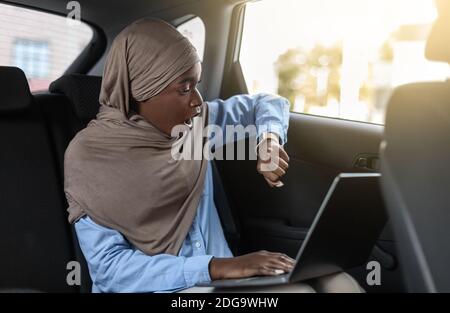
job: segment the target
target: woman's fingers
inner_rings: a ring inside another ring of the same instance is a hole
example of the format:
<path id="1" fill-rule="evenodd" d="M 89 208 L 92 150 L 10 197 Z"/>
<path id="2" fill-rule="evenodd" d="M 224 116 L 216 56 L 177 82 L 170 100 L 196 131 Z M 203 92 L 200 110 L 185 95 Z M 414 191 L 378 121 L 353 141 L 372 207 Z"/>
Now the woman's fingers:
<path id="1" fill-rule="evenodd" d="M 281 253 L 271 252 L 264 250 L 252 253 L 252 258 L 256 262 L 254 267 L 251 275 L 277 275 L 290 272 L 293 268 L 294 264 L 294 260 L 285 254 Z"/>
<path id="2" fill-rule="evenodd" d="M 277 166 L 274 170 L 270 171 L 264 171 L 262 168 L 261 164 L 258 163 L 257 168 L 258 172 L 265 176 L 269 179 L 273 181 L 277 181 L 280 178 L 286 174 L 286 170 L 281 166 Z M 284 163 L 283 166 L 286 166 Z"/>
<path id="3" fill-rule="evenodd" d="M 270 252 L 268 253 L 273 257 L 272 262 L 274 262 L 278 264 L 282 264 L 286 266 L 287 269 L 291 270 L 295 264 L 295 260 L 286 255 L 287 254 Z"/>
<path id="4" fill-rule="evenodd" d="M 277 178 L 279 178 L 283 177 L 286 173 L 286 171 L 279 166 L 271 173 L 273 173 L 279 177 Z"/>
<path id="5" fill-rule="evenodd" d="M 286 174 L 286 172 L 282 169 L 278 167 L 278 168 L 271 172 L 266 172 L 262 175 L 264 175 L 270 180 L 274 182 L 278 181 L 280 178 Z"/>
<path id="6" fill-rule="evenodd" d="M 288 155 L 286 151 L 283 149 L 284 148 L 280 146 L 279 149 L 279 154 L 280 158 L 287 162 L 289 162 L 289 160 L 290 160 Z"/>
<path id="7" fill-rule="evenodd" d="M 293 265 L 295 265 L 296 261 L 296 260 L 293 259 L 288 256 L 284 255 L 281 257 L 287 262 Z"/>
<path id="8" fill-rule="evenodd" d="M 284 261 L 276 260 L 272 260 L 269 264 L 270 267 L 275 269 L 279 269 L 284 271 L 287 272 L 291 271 L 293 267 L 293 265 L 289 263 L 285 263 Z"/>
<path id="9" fill-rule="evenodd" d="M 278 262 L 280 262 L 289 266 L 293 266 L 295 264 L 295 260 L 283 254 L 278 254 L 278 253 L 273 256 L 275 261 Z"/>
<path id="10" fill-rule="evenodd" d="M 281 167 L 285 172 L 289 167 L 288 161 L 287 163 L 285 160 L 284 160 L 280 158 L 279 161 L 279 167 Z"/>
<path id="11" fill-rule="evenodd" d="M 263 175 L 270 187 L 280 187 L 284 185 L 280 180 L 286 173 L 288 167 L 289 157 L 285 151 L 282 146 L 276 145 L 278 146 L 268 147 L 265 157 L 261 157 L 262 153 L 260 154 L 260 158 L 257 164 L 257 171 Z M 271 152 L 276 151 L 275 155 Z"/>
<path id="12" fill-rule="evenodd" d="M 287 255 L 283 253 L 275 252 L 269 252 L 267 253 L 275 256 L 279 256 L 278 257 L 287 261 L 291 263 L 295 263 L 296 261 Z"/>
<path id="13" fill-rule="evenodd" d="M 273 260 L 269 261 L 265 264 L 261 266 L 259 272 L 263 275 L 277 275 L 290 272 L 291 271 L 293 267 L 291 265 L 285 264 L 281 262 Z"/>
<path id="14" fill-rule="evenodd" d="M 283 274 L 290 271 L 290 270 L 283 269 L 279 267 L 270 265 L 266 265 L 262 267 L 261 266 L 259 273 L 260 271 L 260 275 L 270 276 L 274 276 L 278 275 Z"/>
<path id="15" fill-rule="evenodd" d="M 280 187 L 284 185 L 280 180 L 281 177 L 285 175 L 286 172 L 282 169 L 281 168 L 277 168 L 275 171 L 271 172 L 259 172 L 262 174 L 269 185 L 269 186 L 274 187 Z"/>
<path id="16" fill-rule="evenodd" d="M 287 161 L 279 157 L 274 157 L 274 158 L 267 160 L 260 159 L 257 164 L 257 168 L 258 172 L 263 173 L 274 173 L 280 176 L 280 177 L 286 174 L 286 170 L 290 167 Z M 270 170 L 266 169 L 270 168 Z"/>
<path id="17" fill-rule="evenodd" d="M 270 276 L 272 276 L 279 275 L 279 274 L 276 269 L 271 268 L 267 266 L 262 266 L 259 271 L 259 275 Z"/>
<path id="18" fill-rule="evenodd" d="M 264 178 L 271 188 L 272 187 L 282 187 L 284 184 L 280 181 L 279 180 L 274 182 L 265 177 Z"/>
<path id="19" fill-rule="evenodd" d="M 284 254 L 280 253 L 268 252 L 267 255 L 268 256 L 267 261 L 270 265 L 270 266 L 274 268 L 278 268 L 286 271 L 290 271 L 293 267 L 295 263 L 295 260 Z"/>

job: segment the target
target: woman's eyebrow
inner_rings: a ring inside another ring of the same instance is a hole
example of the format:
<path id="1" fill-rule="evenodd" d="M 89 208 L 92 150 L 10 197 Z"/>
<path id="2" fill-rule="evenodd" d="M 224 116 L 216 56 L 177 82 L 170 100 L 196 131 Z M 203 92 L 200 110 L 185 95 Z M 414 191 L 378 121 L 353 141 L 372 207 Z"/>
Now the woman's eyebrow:
<path id="1" fill-rule="evenodd" d="M 194 83 L 195 81 L 196 83 L 196 80 L 198 84 L 201 80 L 201 78 L 197 81 L 197 80 L 196 77 L 187 77 L 183 79 L 178 83 L 180 84 L 187 83 L 185 82 L 190 82 Z"/>

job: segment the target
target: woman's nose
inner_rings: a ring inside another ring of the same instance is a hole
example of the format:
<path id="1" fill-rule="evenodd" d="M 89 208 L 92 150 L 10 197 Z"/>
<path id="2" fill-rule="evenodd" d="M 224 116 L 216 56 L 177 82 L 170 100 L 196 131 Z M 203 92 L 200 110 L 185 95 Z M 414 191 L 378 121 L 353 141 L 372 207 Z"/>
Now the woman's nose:
<path id="1" fill-rule="evenodd" d="M 200 93 L 196 87 L 193 94 L 193 95 L 191 99 L 190 106 L 193 107 L 202 105 L 203 101 L 202 97 Z"/>

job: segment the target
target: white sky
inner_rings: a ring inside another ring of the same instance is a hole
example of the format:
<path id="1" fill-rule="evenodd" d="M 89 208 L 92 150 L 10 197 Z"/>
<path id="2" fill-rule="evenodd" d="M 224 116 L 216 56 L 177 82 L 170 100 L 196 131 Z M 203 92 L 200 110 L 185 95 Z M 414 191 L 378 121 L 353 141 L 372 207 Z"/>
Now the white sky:
<path id="1" fill-rule="evenodd" d="M 352 38 L 373 44 L 377 44 L 386 39 L 387 34 L 397 29 L 399 25 L 408 24 L 425 24 L 430 23 L 436 18 L 436 11 L 433 4 L 433 0 L 263 0 L 258 2 L 248 4 L 246 15 L 246 32 L 251 33 L 251 37 L 245 38 L 250 46 L 260 46 L 265 38 L 271 38 L 270 45 L 264 46 L 264 53 L 271 54 L 278 54 L 284 51 L 285 47 L 300 45 L 309 46 L 317 42 L 328 44 L 340 39 Z"/>

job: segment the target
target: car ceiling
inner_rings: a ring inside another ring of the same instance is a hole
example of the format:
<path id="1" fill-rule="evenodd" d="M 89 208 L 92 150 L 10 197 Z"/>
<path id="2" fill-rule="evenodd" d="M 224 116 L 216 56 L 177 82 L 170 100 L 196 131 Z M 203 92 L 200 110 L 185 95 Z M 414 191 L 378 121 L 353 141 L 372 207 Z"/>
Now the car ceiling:
<path id="1" fill-rule="evenodd" d="M 152 15 L 156 12 L 162 11 L 188 3 L 199 2 L 199 0 L 132 0 L 128 1 L 118 0 L 78 0 L 81 6 L 81 16 L 83 20 L 96 24 L 102 28 L 109 29 L 117 24 L 121 25 L 127 21 L 131 21 L 144 16 Z M 69 12 L 66 8 L 68 0 L 42 0 L 38 2 L 35 0 L 14 0 L 12 1 L 4 1 L 2 2 L 36 8 L 57 13 L 65 15 Z"/>

